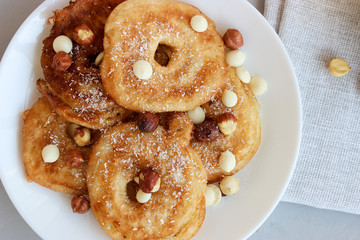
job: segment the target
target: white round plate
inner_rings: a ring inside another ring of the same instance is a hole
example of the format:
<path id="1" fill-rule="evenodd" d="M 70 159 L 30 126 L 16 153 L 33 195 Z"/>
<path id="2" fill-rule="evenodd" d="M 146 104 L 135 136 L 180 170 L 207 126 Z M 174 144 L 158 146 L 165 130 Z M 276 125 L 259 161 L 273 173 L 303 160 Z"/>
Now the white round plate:
<path id="1" fill-rule="evenodd" d="M 261 104 L 262 132 L 262 139 L 259 151 L 248 165 L 237 174 L 241 182 L 241 190 L 234 196 L 223 198 L 219 205 L 207 208 L 206 220 L 195 239 L 207 240 L 224 239 L 244 239 L 250 236 L 267 218 L 280 200 L 293 171 L 297 157 L 301 131 L 301 111 L 299 90 L 291 64 L 284 48 L 276 34 L 257 10 L 245 0 L 229 0 L 225 1 L 213 0 L 186 0 L 199 8 L 216 22 L 219 31 L 222 35 L 228 28 L 237 28 L 243 33 L 245 43 L 242 49 L 246 55 L 245 67 L 251 74 L 264 77 L 268 84 L 268 91 L 258 98 Z M 99 240 L 108 238 L 90 212 L 84 215 L 73 214 L 70 205 L 71 196 L 51 191 L 36 184 L 27 182 L 22 161 L 22 112 L 33 104 L 39 96 L 34 82 L 43 75 L 40 65 L 40 57 L 43 39 L 49 34 L 49 27 L 46 23 L 53 10 L 61 8 L 68 4 L 68 0 L 47 0 L 40 5 L 27 19 L 16 33 L 4 54 L 0 68 L 0 88 L 1 123 L 0 143 L 2 156 L 0 163 L 0 176 L 7 192 L 18 211 L 39 236 L 44 239 L 76 239 Z"/>

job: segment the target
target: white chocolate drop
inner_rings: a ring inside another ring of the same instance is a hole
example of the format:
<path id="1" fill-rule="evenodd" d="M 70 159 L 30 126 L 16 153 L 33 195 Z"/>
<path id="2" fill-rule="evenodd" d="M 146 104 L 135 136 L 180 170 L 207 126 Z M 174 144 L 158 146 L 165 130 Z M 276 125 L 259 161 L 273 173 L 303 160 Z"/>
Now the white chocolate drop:
<path id="1" fill-rule="evenodd" d="M 205 17 L 204 17 L 200 15 L 195 15 L 197 16 L 193 16 L 190 22 L 190 24 L 194 31 L 198 32 L 202 32 L 206 31 L 208 27 L 208 23 Z"/>
<path id="2" fill-rule="evenodd" d="M 133 71 L 136 77 L 137 77 L 140 79 L 146 80 L 150 78 L 151 77 L 153 72 L 152 67 L 150 63 L 144 60 L 138 60 L 133 66 Z"/>
<path id="3" fill-rule="evenodd" d="M 70 53 L 73 47 L 72 40 L 68 37 L 64 35 L 59 35 L 61 36 L 56 37 L 53 42 L 53 48 L 55 52 L 58 52 L 63 51 L 67 53 Z"/>
<path id="4" fill-rule="evenodd" d="M 238 67 L 237 69 L 236 67 L 236 73 L 239 79 L 244 83 L 249 83 L 251 78 L 250 74 L 246 69 L 242 67 Z"/>
<path id="5" fill-rule="evenodd" d="M 258 96 L 264 94 L 267 90 L 267 82 L 262 77 L 258 76 L 253 76 L 255 77 L 252 77 L 249 85 L 250 89 L 253 93 L 254 95 Z"/>
<path id="6" fill-rule="evenodd" d="M 197 108 L 187 111 L 187 113 L 189 117 L 193 122 L 194 124 L 198 124 L 202 123 L 205 119 L 205 111 L 200 107 L 195 107 Z"/>
<path id="7" fill-rule="evenodd" d="M 235 106 L 238 100 L 237 94 L 230 90 L 225 90 L 223 93 L 222 97 L 222 101 L 225 106 L 227 107 L 231 107 Z"/>
<path id="8" fill-rule="evenodd" d="M 42 157 L 44 162 L 48 163 L 52 163 L 58 160 L 60 153 L 59 148 L 55 145 L 51 144 L 46 146 L 42 149 Z"/>
<path id="9" fill-rule="evenodd" d="M 238 50 L 232 50 L 227 53 L 225 59 L 227 64 L 234 67 L 238 67 L 242 65 L 244 63 L 245 59 L 245 55 L 241 50 L 237 49 Z"/>
<path id="10" fill-rule="evenodd" d="M 235 156 L 231 151 L 227 150 L 226 151 L 222 153 L 219 159 L 219 164 L 220 168 L 226 172 L 230 172 L 235 168 L 236 164 L 236 160 Z"/>

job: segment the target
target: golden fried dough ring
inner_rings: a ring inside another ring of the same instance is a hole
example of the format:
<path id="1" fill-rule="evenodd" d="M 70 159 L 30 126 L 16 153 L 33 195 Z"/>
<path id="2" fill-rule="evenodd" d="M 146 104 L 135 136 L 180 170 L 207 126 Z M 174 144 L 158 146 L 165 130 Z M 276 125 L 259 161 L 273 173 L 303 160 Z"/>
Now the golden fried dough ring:
<path id="1" fill-rule="evenodd" d="M 208 175 L 208 182 L 215 182 L 221 180 L 224 176 L 233 175 L 245 166 L 252 158 L 255 154 L 259 146 L 261 137 L 261 126 L 259 113 L 258 111 L 260 107 L 256 99 L 247 86 L 248 85 L 242 83 L 236 75 L 235 68 L 230 68 L 228 75 L 228 82 L 225 88 L 234 91 L 238 97 L 238 102 L 234 107 L 230 108 L 224 106 L 221 100 L 222 92 L 218 93 L 213 100 L 201 106 L 206 110 L 206 117 L 211 118 L 216 120 L 222 113 L 229 112 L 233 114 L 237 119 L 237 126 L 235 131 L 230 135 L 226 136 L 221 133 L 217 140 L 210 142 L 199 142 L 194 137 L 191 141 L 191 146 L 199 153 L 201 157 Z M 228 174 L 219 167 L 219 159 L 222 152 L 227 150 L 231 151 L 236 156 L 236 167 Z"/>
<path id="2" fill-rule="evenodd" d="M 199 229 L 204 219 L 205 211 L 204 195 L 206 187 L 206 172 L 197 153 L 189 145 L 189 141 L 185 141 L 191 135 L 192 123 L 184 113 L 178 115 L 182 120 L 182 124 L 172 128 L 170 123 L 170 130 L 166 131 L 160 126 L 152 133 L 144 133 L 140 131 L 135 123 L 126 123 L 115 126 L 103 135 L 93 149 L 89 162 L 87 174 L 89 194 L 92 211 L 104 230 L 114 239 L 190 239 Z M 127 193 L 127 184 L 142 171 L 150 167 L 159 174 L 161 179 L 160 189 L 152 195 L 151 199 L 146 204 L 131 200 Z"/>
<path id="3" fill-rule="evenodd" d="M 59 116 L 55 113 L 45 97 L 43 97 L 36 102 L 32 108 L 24 112 L 23 116 L 24 120 L 23 137 L 24 143 L 23 158 L 28 181 L 33 181 L 43 186 L 56 191 L 79 195 L 87 194 L 86 177 L 86 168 L 91 149 L 90 147 L 81 147 L 77 146 L 67 133 L 68 122 L 66 122 Z M 78 168 L 72 168 L 64 162 L 64 156 L 69 149 L 75 149 L 81 151 L 84 157 L 85 162 L 81 164 Z M 60 157 L 55 163 L 45 163 L 42 158 L 42 149 L 49 144 L 57 145 L 60 151 Z"/>
<path id="4" fill-rule="evenodd" d="M 193 6 L 182 2 L 163 0 L 128 0 L 116 7 L 109 17 L 105 27 L 104 47 L 105 53 L 101 68 L 101 74 L 103 82 L 105 88 L 117 103 L 131 110 L 138 111 L 166 112 L 171 111 L 186 111 L 207 102 L 218 90 L 223 84 L 223 79 L 225 71 L 224 52 L 225 47 L 222 39 L 216 30 L 214 22 Z M 151 64 L 153 72 L 152 76 L 147 80 L 142 80 L 136 77 L 133 72 L 133 64 L 140 60 L 145 60 Z M 167 46 L 173 51 L 167 66 L 161 66 L 154 58 L 155 52 L 160 44 Z M 202 15 L 208 20 L 208 29 L 203 33 L 195 32 L 190 25 L 190 19 L 196 15 Z"/>
<path id="5" fill-rule="evenodd" d="M 103 49 L 103 44 L 104 28 L 105 22 L 112 9 L 124 0 L 78 0 L 73 2 L 63 9 L 55 11 L 55 15 L 51 18 L 54 23 L 49 36 L 43 41 L 44 45 L 41 58 L 41 65 L 43 69 L 45 80 L 38 80 L 37 85 L 38 89 L 42 94 L 48 98 L 55 111 L 66 120 L 89 128 L 98 129 L 113 125 L 127 116 L 128 111 L 116 104 L 103 88 L 100 72 L 99 68 L 94 65 L 94 61 L 96 57 Z M 73 32 L 75 28 L 83 24 L 87 25 L 92 31 L 95 37 L 93 43 L 89 45 L 81 45 L 73 40 L 73 48 L 69 54 L 72 59 L 72 64 L 65 72 L 54 70 L 52 64 L 55 53 L 53 46 L 54 39 L 60 35 L 65 35 L 73 39 Z"/>

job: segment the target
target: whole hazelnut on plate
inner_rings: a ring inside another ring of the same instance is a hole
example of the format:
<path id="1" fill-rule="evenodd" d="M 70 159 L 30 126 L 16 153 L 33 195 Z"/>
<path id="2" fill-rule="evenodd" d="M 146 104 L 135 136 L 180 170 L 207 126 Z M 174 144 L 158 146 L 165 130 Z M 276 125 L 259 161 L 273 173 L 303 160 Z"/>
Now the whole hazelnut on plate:
<path id="1" fill-rule="evenodd" d="M 84 214 L 85 213 L 90 209 L 90 203 L 88 199 L 83 196 L 74 196 L 71 201 L 71 206 L 73 210 L 74 213 Z"/>
<path id="2" fill-rule="evenodd" d="M 230 49 L 235 50 L 243 46 L 244 43 L 242 35 L 237 29 L 228 29 L 224 35 L 223 38 L 225 45 Z"/>

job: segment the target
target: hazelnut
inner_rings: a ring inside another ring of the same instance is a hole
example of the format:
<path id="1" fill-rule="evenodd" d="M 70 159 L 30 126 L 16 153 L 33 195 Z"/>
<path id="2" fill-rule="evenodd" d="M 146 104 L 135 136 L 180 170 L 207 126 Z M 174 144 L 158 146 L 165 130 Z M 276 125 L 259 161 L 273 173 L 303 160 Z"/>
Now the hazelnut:
<path id="1" fill-rule="evenodd" d="M 237 118 L 231 113 L 222 113 L 218 118 L 217 122 L 221 132 L 225 135 L 230 135 L 235 131 L 237 123 Z"/>
<path id="2" fill-rule="evenodd" d="M 138 127 L 140 130 L 140 131 L 148 133 L 155 131 L 159 123 L 159 118 L 156 114 L 148 112 L 147 112 L 140 114 L 138 118 Z"/>
<path id="3" fill-rule="evenodd" d="M 343 76 L 348 73 L 351 69 L 347 62 L 343 59 L 337 58 L 333 59 L 332 59 L 329 65 L 329 70 L 332 75 L 339 77 Z"/>
<path id="4" fill-rule="evenodd" d="M 240 188 L 240 184 L 239 179 L 236 178 L 232 176 L 225 176 L 220 182 L 220 188 L 223 194 L 228 195 L 232 195 L 238 192 L 239 188 Z"/>
<path id="5" fill-rule="evenodd" d="M 83 45 L 89 45 L 94 41 L 95 37 L 94 33 L 92 31 L 87 25 L 83 24 L 74 29 L 73 34 L 73 38 L 78 44 Z"/>
<path id="6" fill-rule="evenodd" d="M 58 160 L 60 153 L 59 149 L 56 145 L 50 144 L 46 146 L 42 149 L 42 157 L 44 162 L 48 163 L 52 163 Z"/>
<path id="7" fill-rule="evenodd" d="M 73 210 L 74 213 L 84 214 L 85 213 L 90 209 L 90 203 L 88 199 L 83 196 L 74 196 L 71 201 L 71 206 Z"/>
<path id="8" fill-rule="evenodd" d="M 135 201 L 135 202 L 137 201 L 136 196 L 139 189 L 139 187 L 138 183 L 137 183 L 133 180 L 132 180 L 128 182 L 126 188 L 128 197 L 131 201 Z"/>
<path id="9" fill-rule="evenodd" d="M 139 184 L 139 176 L 135 176 L 133 180 L 138 184 Z"/>
<path id="10" fill-rule="evenodd" d="M 81 147 L 91 144 L 91 133 L 89 129 L 83 127 L 79 127 L 74 129 L 74 140 L 77 145 Z"/>
<path id="11" fill-rule="evenodd" d="M 223 38 L 225 45 L 230 49 L 235 50 L 243 46 L 244 43 L 243 40 L 242 34 L 236 29 L 228 29 L 224 35 Z"/>
<path id="12" fill-rule="evenodd" d="M 158 191 L 160 187 L 160 183 L 161 181 L 160 177 L 158 173 L 149 168 L 140 173 L 139 176 L 139 185 L 141 190 L 145 193 L 149 193 Z"/>
<path id="13" fill-rule="evenodd" d="M 139 189 L 136 194 L 136 200 L 140 203 L 145 203 L 151 199 L 151 195 L 153 194 L 149 193 L 145 193 L 140 189 Z"/>
<path id="14" fill-rule="evenodd" d="M 82 153 L 79 150 L 75 149 L 71 149 L 67 151 L 64 157 L 64 161 L 71 167 L 74 168 L 78 168 L 84 161 L 84 157 Z"/>
<path id="15" fill-rule="evenodd" d="M 53 60 L 51 66 L 54 70 L 60 71 L 64 72 L 65 71 L 70 67 L 72 63 L 72 59 L 67 53 L 63 51 L 59 51 L 53 56 Z"/>
<path id="16" fill-rule="evenodd" d="M 215 141 L 218 137 L 220 133 L 219 129 L 216 122 L 212 119 L 207 119 L 202 123 L 200 124 L 195 126 L 194 132 L 194 136 L 198 141 L 203 142 L 210 142 Z"/>

